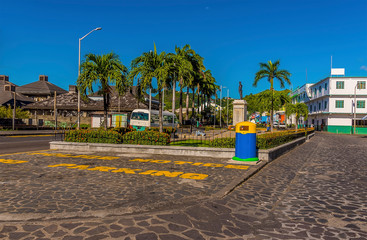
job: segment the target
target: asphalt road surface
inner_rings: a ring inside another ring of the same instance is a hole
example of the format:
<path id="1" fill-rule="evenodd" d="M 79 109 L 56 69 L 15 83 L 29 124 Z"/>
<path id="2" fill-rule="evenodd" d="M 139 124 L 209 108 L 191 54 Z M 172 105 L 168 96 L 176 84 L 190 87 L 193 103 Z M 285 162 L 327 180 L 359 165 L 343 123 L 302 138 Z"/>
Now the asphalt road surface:
<path id="1" fill-rule="evenodd" d="M 49 142 L 54 140 L 56 136 L 52 135 L 20 135 L 18 136 L 0 136 L 0 154 L 5 154 L 10 153 L 21 152 L 39 150 L 44 150 L 49 149 Z"/>

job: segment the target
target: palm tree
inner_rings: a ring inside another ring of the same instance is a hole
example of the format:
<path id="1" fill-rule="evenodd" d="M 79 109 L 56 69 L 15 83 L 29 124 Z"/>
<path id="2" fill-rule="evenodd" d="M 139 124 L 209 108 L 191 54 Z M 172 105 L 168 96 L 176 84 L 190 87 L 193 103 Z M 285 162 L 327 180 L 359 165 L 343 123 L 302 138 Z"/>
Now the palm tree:
<path id="1" fill-rule="evenodd" d="M 111 89 L 110 84 L 115 84 L 119 94 L 123 94 L 127 88 L 131 86 L 131 82 L 127 79 L 128 71 L 126 67 L 125 67 L 119 59 L 119 56 L 111 52 L 111 53 L 103 55 L 97 55 L 90 53 L 85 56 L 85 60 L 80 67 L 81 73 L 77 81 L 78 88 L 82 96 L 85 98 L 88 93 L 93 93 L 93 87 L 97 85 L 99 90 L 97 91 L 103 95 L 104 119 L 105 119 L 104 124 L 105 131 L 107 128 L 107 114 L 110 103 L 110 97 Z"/>
<path id="2" fill-rule="evenodd" d="M 280 64 L 279 60 L 278 60 L 273 63 L 269 60 L 268 63 L 260 63 L 260 69 L 255 75 L 255 79 L 253 85 L 255 87 L 256 87 L 259 80 L 263 78 L 267 78 L 270 83 L 270 89 L 273 95 L 274 88 L 273 87 L 273 80 L 275 79 L 279 80 L 281 88 L 285 87 L 284 83 L 286 82 L 291 85 L 289 78 L 292 75 L 286 70 L 282 70 L 278 69 Z M 273 132 L 273 98 L 272 100 L 272 105 L 270 113 L 271 132 Z"/>
<path id="3" fill-rule="evenodd" d="M 287 104 L 286 107 L 286 115 L 291 116 L 289 115 L 295 114 L 296 120 L 296 133 L 298 130 L 298 123 L 300 118 L 303 117 L 304 119 L 304 121 L 306 121 L 308 117 L 308 108 L 306 104 L 302 103 L 298 103 L 294 104 Z"/>
<path id="4" fill-rule="evenodd" d="M 163 115 L 162 90 L 167 84 L 168 75 L 169 69 L 166 63 L 167 56 L 165 52 L 157 53 L 156 46 L 154 43 L 154 51 L 146 52 L 132 61 L 131 68 L 130 77 L 131 79 L 138 78 L 140 79 L 140 86 L 145 92 L 148 88 L 152 89 L 153 87 L 152 82 L 154 77 L 157 81 L 157 87 L 156 91 L 158 92 L 159 100 L 159 126 L 160 132 L 163 132 Z"/>
<path id="5" fill-rule="evenodd" d="M 204 58 L 199 55 L 200 54 L 195 53 L 189 56 L 189 60 L 193 68 L 193 80 L 191 83 L 192 93 L 193 91 L 192 100 L 192 117 L 196 116 L 195 115 L 195 88 L 197 88 L 198 101 L 197 105 L 199 108 L 200 104 L 200 84 L 201 86 L 204 78 L 205 80 L 204 70 L 205 72 L 205 67 L 203 63 Z"/>
<path id="6" fill-rule="evenodd" d="M 205 78 L 203 80 L 201 88 L 202 100 L 202 105 L 201 109 L 204 109 L 204 107 L 208 101 L 215 93 L 215 92 L 219 86 L 218 87 L 215 83 L 215 79 L 212 75 L 211 71 L 210 70 L 206 70 L 204 73 Z"/>
<path id="7" fill-rule="evenodd" d="M 175 113 L 175 103 L 176 83 L 176 79 L 179 79 L 180 93 L 180 98 L 179 103 L 180 107 L 179 114 L 179 119 L 182 124 L 182 99 L 184 83 L 185 85 L 191 77 L 192 71 L 192 66 L 188 59 L 188 55 L 193 53 L 193 51 L 190 46 L 191 45 L 186 44 L 183 48 L 175 47 L 175 53 L 168 54 L 168 59 L 170 72 L 169 74 L 171 79 L 170 84 L 172 84 L 173 97 L 172 102 L 172 112 Z"/>

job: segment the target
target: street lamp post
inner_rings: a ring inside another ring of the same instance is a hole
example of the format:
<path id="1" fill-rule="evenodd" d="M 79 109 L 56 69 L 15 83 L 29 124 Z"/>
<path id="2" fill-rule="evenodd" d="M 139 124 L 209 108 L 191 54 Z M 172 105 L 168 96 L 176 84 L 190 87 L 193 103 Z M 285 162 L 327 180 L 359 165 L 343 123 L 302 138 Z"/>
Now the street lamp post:
<path id="1" fill-rule="evenodd" d="M 356 134 L 356 110 L 357 106 L 356 97 L 356 90 L 358 85 L 358 81 L 356 85 L 355 84 L 354 95 L 354 125 L 353 123 L 354 127 L 353 125 L 354 130 L 353 133 Z"/>
<path id="2" fill-rule="evenodd" d="M 228 119 L 228 115 L 229 111 L 228 113 L 229 105 L 228 103 L 229 99 L 229 88 L 224 86 L 222 87 L 227 89 L 227 129 L 228 127 L 228 122 L 229 124 Z"/>
<path id="3" fill-rule="evenodd" d="M 221 114 L 222 110 L 222 104 L 221 106 L 222 100 L 222 84 L 220 87 L 220 120 L 219 118 L 220 124 L 220 128 L 222 128 Z"/>
<path id="4" fill-rule="evenodd" d="M 98 27 L 92 30 L 81 38 L 79 38 L 79 53 L 78 70 L 78 78 L 79 80 L 80 72 L 80 67 L 81 51 L 81 40 L 82 40 L 86 37 L 93 32 L 98 30 L 102 30 L 102 28 L 100 27 Z M 77 129 L 80 129 L 80 103 L 81 105 L 80 96 L 80 91 L 78 88 L 78 105 L 77 122 Z"/>

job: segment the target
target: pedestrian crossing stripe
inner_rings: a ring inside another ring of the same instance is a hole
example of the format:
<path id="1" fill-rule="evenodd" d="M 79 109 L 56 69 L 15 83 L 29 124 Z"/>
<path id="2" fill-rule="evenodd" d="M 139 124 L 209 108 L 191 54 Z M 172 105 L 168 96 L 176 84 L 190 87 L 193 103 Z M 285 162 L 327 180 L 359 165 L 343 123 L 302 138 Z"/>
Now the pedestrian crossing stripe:
<path id="1" fill-rule="evenodd" d="M 83 165 L 71 164 L 67 164 L 61 163 L 63 164 L 50 165 L 47 167 L 65 167 L 69 169 L 75 169 L 93 171 L 97 171 L 114 173 L 135 174 L 145 175 L 171 177 L 169 178 L 177 177 L 185 179 L 203 180 L 207 178 L 209 176 L 206 174 L 193 173 L 175 172 L 166 171 L 154 170 L 145 170 L 139 169 L 123 168 L 119 168 L 104 166 L 95 166 Z"/>

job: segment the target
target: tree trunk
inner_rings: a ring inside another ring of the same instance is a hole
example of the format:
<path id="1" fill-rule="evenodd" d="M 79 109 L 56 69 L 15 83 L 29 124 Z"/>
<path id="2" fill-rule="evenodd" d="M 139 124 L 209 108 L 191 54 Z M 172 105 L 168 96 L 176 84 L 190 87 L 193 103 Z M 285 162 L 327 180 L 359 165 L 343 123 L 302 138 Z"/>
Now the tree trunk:
<path id="1" fill-rule="evenodd" d="M 176 90 L 176 82 L 174 78 L 173 81 L 173 86 L 172 93 L 173 91 L 172 102 L 172 113 L 175 114 L 175 102 L 176 100 L 175 101 L 176 96 L 175 98 Z"/>
<path id="2" fill-rule="evenodd" d="M 107 115 L 108 107 L 108 95 L 107 93 L 103 93 L 103 97 L 104 105 L 103 104 L 104 110 L 104 129 L 107 130 L 108 126 L 107 122 L 108 120 L 108 113 Z"/>
<path id="3" fill-rule="evenodd" d="M 183 124 L 183 115 L 182 111 L 183 105 L 183 92 L 182 88 L 183 86 L 182 82 L 183 80 L 181 77 L 180 82 L 180 94 L 179 103 L 180 107 L 179 114 L 179 118 L 180 124 Z"/>
<path id="4" fill-rule="evenodd" d="M 271 103 L 271 112 L 270 119 L 271 133 L 273 133 L 273 91 L 274 93 L 273 84 L 273 79 L 270 79 L 271 86 L 271 90 L 270 88 L 272 96 Z"/>
<path id="5" fill-rule="evenodd" d="M 201 107 L 200 100 L 200 86 L 201 85 L 197 84 L 197 105 L 198 111 L 197 112 L 199 115 L 199 108 L 200 110 L 200 114 L 201 112 L 200 105 Z"/>
<path id="6" fill-rule="evenodd" d="M 295 126 L 296 130 L 295 132 L 299 131 L 298 130 L 298 126 L 299 118 L 296 118 L 296 122 Z"/>
<path id="7" fill-rule="evenodd" d="M 187 87 L 186 102 L 186 115 L 185 119 L 188 120 L 189 120 L 189 115 L 188 117 L 189 111 L 189 87 Z"/>
<path id="8" fill-rule="evenodd" d="M 192 91 L 193 92 L 192 97 L 192 109 L 191 118 L 194 118 L 195 116 L 195 88 L 193 88 Z"/>
<path id="9" fill-rule="evenodd" d="M 158 96 L 159 94 L 159 130 L 162 134 L 163 130 L 163 109 L 162 98 L 162 94 L 160 90 Z"/>

